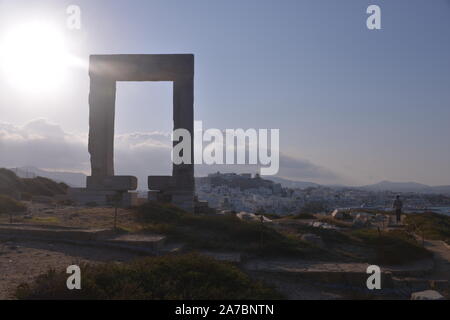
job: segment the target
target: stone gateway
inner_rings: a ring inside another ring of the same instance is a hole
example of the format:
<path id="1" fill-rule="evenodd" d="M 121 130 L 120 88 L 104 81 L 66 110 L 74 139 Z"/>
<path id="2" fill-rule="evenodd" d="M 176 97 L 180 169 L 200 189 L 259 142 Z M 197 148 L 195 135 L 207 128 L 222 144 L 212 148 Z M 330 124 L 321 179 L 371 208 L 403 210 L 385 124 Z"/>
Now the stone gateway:
<path id="1" fill-rule="evenodd" d="M 108 203 L 108 199 L 118 193 L 122 194 L 122 205 L 133 205 L 138 194 L 129 191 L 137 190 L 137 178 L 132 176 L 116 176 L 114 172 L 114 134 L 115 112 L 116 81 L 173 81 L 173 129 L 186 129 L 191 135 L 191 160 L 189 164 L 172 164 L 172 176 L 149 176 L 148 180 L 149 194 L 149 199 L 169 201 L 190 212 L 194 211 L 194 192 L 195 194 L 193 140 L 194 134 L 194 112 L 193 108 L 194 96 L 194 56 L 190 54 L 141 54 L 137 55 L 91 55 L 90 60 L 89 72 L 90 80 L 89 108 L 89 150 L 91 162 L 91 175 L 87 179 L 87 188 L 73 188 L 69 191 L 75 201 L 84 203 L 95 202 L 100 205 Z"/>

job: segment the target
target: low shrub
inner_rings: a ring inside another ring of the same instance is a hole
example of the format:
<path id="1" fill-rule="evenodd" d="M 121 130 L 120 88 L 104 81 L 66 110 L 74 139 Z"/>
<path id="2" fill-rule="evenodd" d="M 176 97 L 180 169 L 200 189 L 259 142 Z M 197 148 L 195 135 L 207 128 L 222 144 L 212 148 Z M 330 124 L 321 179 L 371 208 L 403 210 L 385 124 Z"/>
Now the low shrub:
<path id="1" fill-rule="evenodd" d="M 48 223 L 53 224 L 51 223 L 56 223 L 60 222 L 60 219 L 57 217 L 34 217 L 30 220 L 37 223 Z"/>
<path id="2" fill-rule="evenodd" d="M 279 299 L 283 297 L 273 289 L 260 282 L 251 279 L 236 267 L 228 263 L 217 261 L 211 258 L 196 254 L 181 255 L 143 258 L 128 264 L 81 265 L 81 271 L 82 277 L 81 290 L 66 290 L 67 273 L 52 270 L 39 277 L 32 284 L 21 284 L 16 291 L 16 298 L 21 299 L 119 299 L 184 300 L 231 299 L 235 300 L 254 299 Z"/>
<path id="3" fill-rule="evenodd" d="M 324 212 L 327 211 L 327 207 L 322 203 L 320 202 L 312 201 L 304 204 L 304 205 L 300 210 L 301 213 L 307 213 L 311 214 Z"/>
<path id="4" fill-rule="evenodd" d="M 5 214 L 23 212 L 27 210 L 26 206 L 20 202 L 8 196 L 4 195 L 0 195 L 0 214 Z"/>
<path id="5" fill-rule="evenodd" d="M 415 214 L 407 214 L 404 221 L 409 231 L 414 232 L 420 236 L 424 236 L 426 239 L 437 240 L 442 240 L 450 243 L 450 216 L 448 216 L 431 212 Z"/>
<path id="6" fill-rule="evenodd" d="M 149 201 L 135 208 L 137 220 L 142 223 L 154 223 L 158 224 L 163 223 L 173 223 L 177 224 L 180 223 L 182 218 L 186 213 L 185 211 L 173 205 L 168 203 L 164 203 L 153 201 Z"/>
<path id="7" fill-rule="evenodd" d="M 313 219 L 317 218 L 312 214 L 308 213 L 300 213 L 292 217 L 294 219 Z"/>
<path id="8" fill-rule="evenodd" d="M 403 230 L 379 231 L 372 229 L 360 229 L 351 232 L 351 235 L 361 240 L 365 245 L 375 249 L 375 255 L 373 263 L 385 264 L 390 265 L 410 263 L 416 261 L 431 258 L 433 254 L 421 246 L 412 235 Z"/>
<path id="9" fill-rule="evenodd" d="M 44 196 L 53 197 L 53 196 L 67 193 L 68 186 L 63 183 L 59 183 L 47 178 L 38 176 L 34 178 L 20 178 L 12 171 L 4 168 L 0 168 L 0 194 L 12 196 L 22 193 L 23 200 L 30 200 L 31 196 Z"/>
<path id="10" fill-rule="evenodd" d="M 244 221 L 233 215 L 204 215 L 187 213 L 181 209 L 169 204 L 154 202 L 150 202 L 135 208 L 137 219 L 143 224 L 143 228 L 148 230 L 155 231 L 162 230 L 174 240 L 185 242 L 189 246 L 193 249 L 237 250 L 250 253 L 269 255 L 303 255 L 312 247 L 297 238 L 288 236 L 258 222 L 252 221 Z"/>

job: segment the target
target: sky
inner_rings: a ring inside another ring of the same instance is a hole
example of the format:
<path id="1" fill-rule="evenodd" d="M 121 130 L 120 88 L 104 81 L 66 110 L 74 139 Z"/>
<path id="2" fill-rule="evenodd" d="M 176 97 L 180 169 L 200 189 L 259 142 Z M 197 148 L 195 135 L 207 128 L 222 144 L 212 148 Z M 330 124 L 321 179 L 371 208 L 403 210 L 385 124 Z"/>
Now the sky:
<path id="1" fill-rule="evenodd" d="M 46 169 L 89 172 L 89 155 L 87 151 L 89 78 L 88 59 L 90 54 L 118 54 L 193 53 L 195 57 L 195 119 L 203 121 L 203 128 L 275 128 L 280 130 L 281 167 L 279 175 L 289 179 L 331 184 L 365 185 L 384 180 L 418 182 L 433 185 L 450 185 L 450 89 L 450 0 L 370 0 L 264 0 L 120 1 L 110 0 L 62 1 L 0 0 L 0 45 L 5 32 L 31 20 L 52 22 L 63 32 L 67 47 L 78 63 L 70 68 L 56 90 L 28 92 L 9 82 L 8 75 L 0 72 L 0 166 L 13 167 L 31 165 Z M 115 162 L 117 174 L 135 174 L 142 180 L 148 174 L 169 174 L 172 91 L 171 82 L 122 82 L 117 85 Z M 371 3 L 381 7 L 381 30 L 368 30 L 366 9 Z M 77 4 L 81 10 L 81 30 L 68 30 L 66 7 Z M 225 171 L 245 171 L 251 168 L 196 167 L 196 174 L 201 175 L 218 169 Z"/>

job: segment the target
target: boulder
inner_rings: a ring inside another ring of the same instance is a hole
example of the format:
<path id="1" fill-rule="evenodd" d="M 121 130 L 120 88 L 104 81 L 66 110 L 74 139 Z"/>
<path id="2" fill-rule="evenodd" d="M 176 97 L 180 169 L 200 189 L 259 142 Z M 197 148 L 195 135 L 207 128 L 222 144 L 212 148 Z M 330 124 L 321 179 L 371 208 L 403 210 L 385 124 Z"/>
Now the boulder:
<path id="1" fill-rule="evenodd" d="M 315 222 L 310 222 L 308 225 L 315 228 L 330 229 L 334 230 L 338 230 L 339 228 L 333 225 L 323 222 L 317 221 L 313 221 Z"/>
<path id="2" fill-rule="evenodd" d="M 335 209 L 331 214 L 332 217 L 336 219 L 343 219 L 344 217 L 343 213 L 341 212 L 337 209 Z"/>
<path id="3" fill-rule="evenodd" d="M 242 211 L 243 212 L 241 212 L 235 215 L 239 218 L 239 219 L 249 221 L 255 221 L 257 220 L 255 215 L 254 214 Z"/>
<path id="4" fill-rule="evenodd" d="M 241 220 L 250 221 L 263 222 L 265 223 L 272 222 L 272 220 L 262 215 L 257 215 L 255 214 L 242 211 L 242 212 L 239 213 L 235 215 Z M 262 221 L 261 220 L 262 217 Z"/>
<path id="5" fill-rule="evenodd" d="M 412 293 L 411 298 L 411 300 L 444 300 L 444 297 L 438 292 L 434 290 L 426 290 L 424 291 L 416 292 Z"/>

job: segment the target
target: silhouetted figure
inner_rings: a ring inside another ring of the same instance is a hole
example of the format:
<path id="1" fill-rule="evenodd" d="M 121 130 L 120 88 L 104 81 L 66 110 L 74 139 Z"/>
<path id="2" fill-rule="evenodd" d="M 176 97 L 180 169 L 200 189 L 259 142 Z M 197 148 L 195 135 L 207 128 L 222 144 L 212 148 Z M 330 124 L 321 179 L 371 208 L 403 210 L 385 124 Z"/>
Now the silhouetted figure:
<path id="1" fill-rule="evenodd" d="M 393 208 L 395 209 L 396 217 L 396 222 L 399 223 L 401 222 L 401 216 L 403 204 L 401 200 L 399 195 L 397 195 L 396 198 L 393 203 Z"/>

